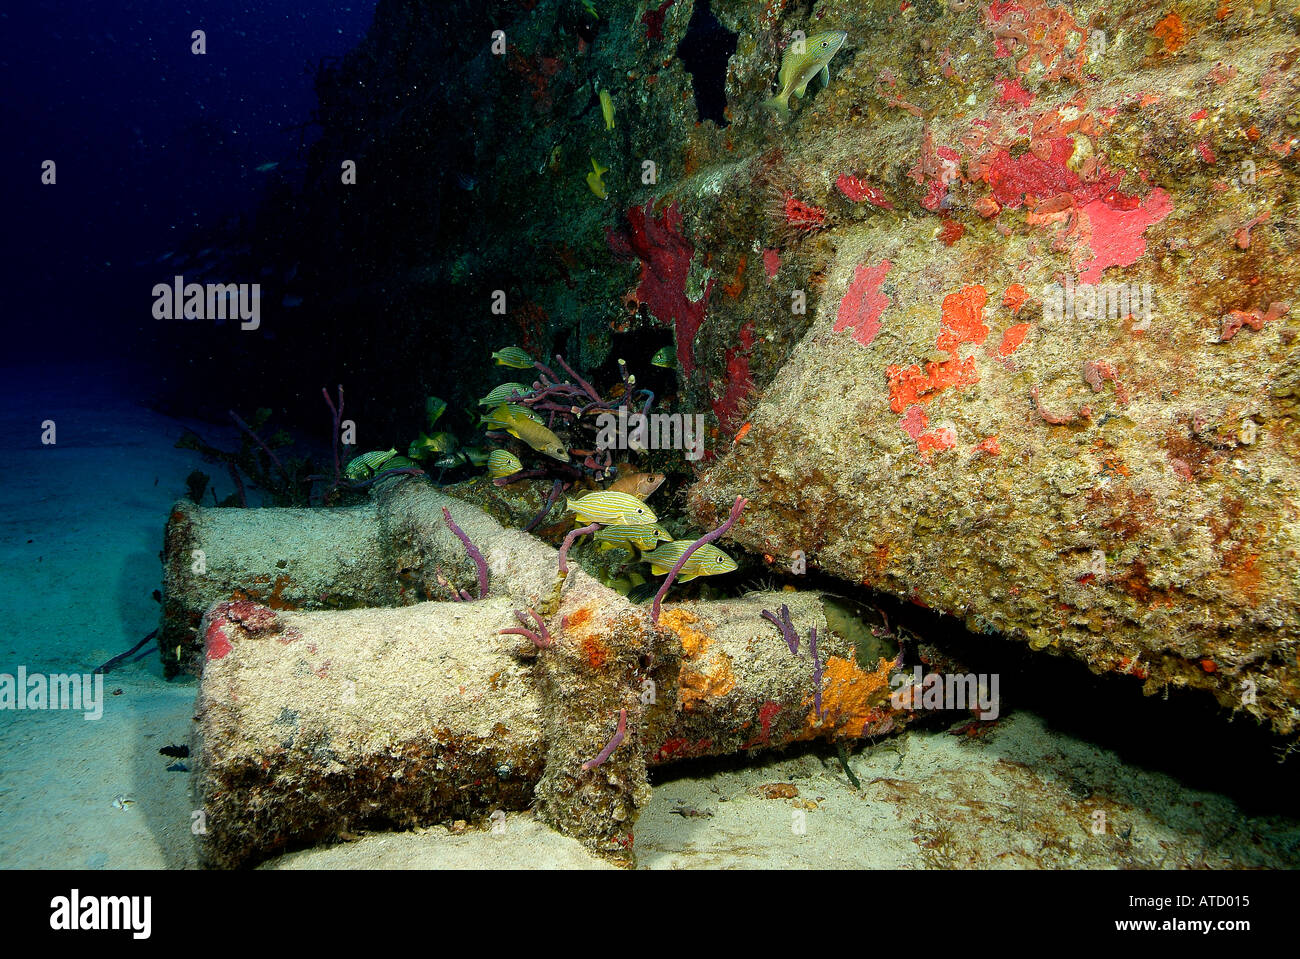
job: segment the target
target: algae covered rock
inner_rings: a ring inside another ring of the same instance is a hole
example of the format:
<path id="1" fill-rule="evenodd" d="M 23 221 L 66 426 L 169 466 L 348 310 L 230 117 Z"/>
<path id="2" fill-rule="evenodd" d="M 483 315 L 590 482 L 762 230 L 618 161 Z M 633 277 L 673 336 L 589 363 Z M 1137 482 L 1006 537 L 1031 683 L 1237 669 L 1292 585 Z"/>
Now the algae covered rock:
<path id="1" fill-rule="evenodd" d="M 1035 2 L 1000 5 L 814 7 L 812 20 L 850 30 L 841 65 L 781 130 L 779 143 L 747 161 L 778 199 L 750 228 L 770 274 L 712 298 L 695 347 L 723 433 L 717 461 L 691 493 L 696 521 L 705 526 L 740 493 L 753 499 L 736 539 L 773 557 L 801 550 L 822 570 L 960 617 L 974 630 L 1003 634 L 1146 680 L 1146 690 L 1195 685 L 1289 733 L 1298 726 L 1297 614 L 1300 610 L 1295 296 L 1300 269 L 1294 256 L 1297 20 L 1293 14 Z M 737 256 L 722 202 L 709 196 L 681 204 L 698 257 Z M 765 91 L 760 72 L 732 86 L 734 101 L 749 103 Z M 751 109 L 731 132 L 761 139 L 761 118 Z M 784 365 L 767 344 L 803 333 Z M 803 293 L 812 322 L 804 334 L 789 304 Z M 692 220 L 701 205 L 721 215 Z"/>

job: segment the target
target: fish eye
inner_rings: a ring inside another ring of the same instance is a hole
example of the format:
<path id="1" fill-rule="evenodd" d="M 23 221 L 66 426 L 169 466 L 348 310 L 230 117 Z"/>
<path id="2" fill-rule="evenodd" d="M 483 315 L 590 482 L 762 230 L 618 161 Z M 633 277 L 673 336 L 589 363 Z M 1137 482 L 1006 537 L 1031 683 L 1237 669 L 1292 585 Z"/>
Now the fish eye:
<path id="1" fill-rule="evenodd" d="M 826 48 L 829 44 L 829 42 L 824 40 L 821 44 L 822 48 Z"/>

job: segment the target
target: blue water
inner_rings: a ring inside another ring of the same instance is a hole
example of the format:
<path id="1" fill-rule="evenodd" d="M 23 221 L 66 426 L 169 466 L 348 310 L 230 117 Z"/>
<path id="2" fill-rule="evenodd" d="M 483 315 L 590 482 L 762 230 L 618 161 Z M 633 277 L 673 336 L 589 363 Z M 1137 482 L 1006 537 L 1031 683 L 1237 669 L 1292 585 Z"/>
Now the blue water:
<path id="1" fill-rule="evenodd" d="M 332 4 L 304 4 L 279 0 L 248 3 L 90 0 L 7 5 L 0 17 L 0 128 L 6 132 L 3 154 L 7 233 L 23 240 L 9 245 L 2 260 L 9 350 L 48 348 L 53 323 L 59 332 L 59 354 L 124 355 L 131 342 L 122 334 L 142 297 L 133 268 L 178 247 L 196 229 L 210 228 L 251 208 L 273 177 L 292 176 L 301 144 L 312 139 L 313 71 L 322 58 L 339 56 L 358 44 L 374 15 L 374 0 Z M 41 163 L 57 162 L 57 186 L 41 185 Z M 206 55 L 191 53 L 191 32 L 206 31 Z M 275 170 L 259 173 L 256 166 L 277 162 Z"/>

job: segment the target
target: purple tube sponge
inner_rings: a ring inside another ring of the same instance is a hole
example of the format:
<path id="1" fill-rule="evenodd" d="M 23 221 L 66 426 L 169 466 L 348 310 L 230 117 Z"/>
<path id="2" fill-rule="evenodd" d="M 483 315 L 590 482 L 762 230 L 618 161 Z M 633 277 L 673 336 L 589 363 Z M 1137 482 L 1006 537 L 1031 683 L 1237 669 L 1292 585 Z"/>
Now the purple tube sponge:
<path id="1" fill-rule="evenodd" d="M 661 603 L 670 586 L 691 555 L 700 548 L 716 540 L 726 533 L 735 523 L 748 502 L 743 496 L 737 496 L 727 520 L 714 530 L 704 535 L 685 550 L 678 560 L 669 571 L 654 600 L 652 608 L 652 621 L 657 624 L 659 618 Z"/>
<path id="2" fill-rule="evenodd" d="M 498 630 L 499 634 L 512 634 L 525 636 L 540 649 L 548 648 L 552 644 L 552 640 L 541 616 L 530 607 L 527 611 L 528 615 L 532 617 L 537 627 L 535 631 L 528 628 L 529 622 L 523 611 L 515 610 L 514 614 L 521 623 L 521 627 Z"/>
<path id="3" fill-rule="evenodd" d="M 448 508 L 442 507 L 444 521 L 453 534 L 462 542 L 466 549 L 467 553 L 474 562 L 477 568 L 478 580 L 478 599 L 486 596 L 488 589 L 488 570 L 487 565 L 481 553 L 474 545 L 467 536 L 452 519 Z"/>
<path id="4" fill-rule="evenodd" d="M 619 715 L 619 720 L 616 732 L 607 745 L 592 759 L 582 764 L 582 769 L 586 771 L 601 765 L 609 758 L 622 742 L 625 736 L 626 726 L 626 708 L 621 708 Z"/>
<path id="5" fill-rule="evenodd" d="M 784 639 L 792 654 L 797 655 L 799 644 L 799 638 L 793 627 L 789 607 L 785 604 L 781 605 L 779 619 L 776 613 L 766 610 L 762 611 L 761 616 L 776 625 L 780 630 Z"/>

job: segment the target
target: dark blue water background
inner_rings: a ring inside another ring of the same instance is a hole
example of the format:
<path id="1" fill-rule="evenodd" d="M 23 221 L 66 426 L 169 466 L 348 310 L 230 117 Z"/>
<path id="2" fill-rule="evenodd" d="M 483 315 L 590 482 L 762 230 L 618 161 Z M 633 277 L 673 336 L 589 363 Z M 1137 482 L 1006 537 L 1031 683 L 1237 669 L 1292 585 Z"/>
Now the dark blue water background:
<path id="1" fill-rule="evenodd" d="M 0 15 L 0 127 L 4 132 L 5 252 L 0 265 L 4 294 L 4 365 L 38 366 L 81 358 L 125 363 L 148 312 L 158 256 L 182 247 L 193 231 L 210 229 L 251 208 L 276 177 L 294 177 L 301 144 L 312 140 L 313 68 L 323 58 L 342 55 L 362 38 L 373 17 L 375 2 L 306 3 L 277 0 L 249 3 L 136 0 L 109 2 L 63 1 L 8 5 Z M 58 185 L 40 185 L 41 163 L 48 158 L 57 162 Z M 191 32 L 206 30 L 207 55 L 191 54 Z M 259 173 L 256 167 L 273 161 L 277 168 Z"/>

